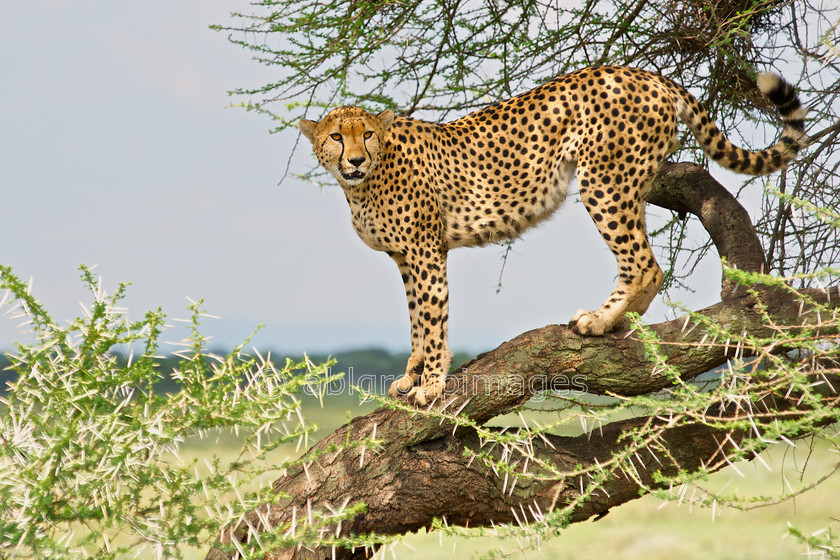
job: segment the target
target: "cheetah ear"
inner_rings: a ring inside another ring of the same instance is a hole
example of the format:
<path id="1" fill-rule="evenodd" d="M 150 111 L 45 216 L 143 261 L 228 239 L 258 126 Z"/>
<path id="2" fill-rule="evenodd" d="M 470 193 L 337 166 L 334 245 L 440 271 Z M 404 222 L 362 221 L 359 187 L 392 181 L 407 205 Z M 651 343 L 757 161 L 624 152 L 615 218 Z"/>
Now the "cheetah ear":
<path id="1" fill-rule="evenodd" d="M 392 110 L 386 109 L 377 115 L 377 118 L 380 122 L 382 124 L 383 130 L 387 130 L 394 120 L 395 116 Z"/>
<path id="2" fill-rule="evenodd" d="M 303 135 L 307 138 L 314 143 L 315 133 L 315 129 L 318 123 L 307 119 L 302 119 L 299 123 L 299 128 Z"/>

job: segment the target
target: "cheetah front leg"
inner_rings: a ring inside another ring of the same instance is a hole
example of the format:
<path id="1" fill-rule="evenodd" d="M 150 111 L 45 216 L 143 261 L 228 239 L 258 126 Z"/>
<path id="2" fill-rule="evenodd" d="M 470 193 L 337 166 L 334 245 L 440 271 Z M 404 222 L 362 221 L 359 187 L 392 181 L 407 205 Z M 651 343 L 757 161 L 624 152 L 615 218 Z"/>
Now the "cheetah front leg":
<path id="1" fill-rule="evenodd" d="M 424 366 L 423 351 L 423 332 L 420 326 L 419 308 L 415 299 L 413 278 L 405 256 L 399 253 L 388 253 L 398 266 L 404 285 L 410 318 L 411 330 L 411 353 L 408 359 L 405 374 L 392 383 L 389 389 L 389 395 L 394 398 L 408 394 L 420 381 Z"/>
<path id="2" fill-rule="evenodd" d="M 449 349 L 447 328 L 448 324 L 448 285 L 446 271 L 446 251 L 426 251 L 424 255 L 406 255 L 409 274 L 413 287 L 413 298 L 409 303 L 409 307 L 414 303 L 417 320 L 416 325 L 412 323 L 412 345 L 415 345 L 415 332 L 422 341 L 422 380 L 419 386 L 412 387 L 407 397 L 421 407 L 442 396 L 445 385 L 445 379 L 452 361 L 452 355 Z"/>
<path id="3" fill-rule="evenodd" d="M 658 292 L 664 278 L 663 272 L 656 262 L 648 240 L 645 223 L 645 205 L 643 194 L 648 190 L 652 176 L 632 179 L 632 187 L 624 200 L 615 200 L 610 195 L 611 189 L 602 184 L 593 185 L 591 174 L 579 169 L 578 175 L 581 197 L 596 226 L 616 259 L 618 268 L 618 285 L 607 300 L 595 311 L 579 310 L 570 322 L 570 326 L 579 334 L 600 336 L 606 332 L 627 328 L 626 312 L 644 313 Z M 602 182 L 616 184 L 615 177 L 602 177 Z"/>

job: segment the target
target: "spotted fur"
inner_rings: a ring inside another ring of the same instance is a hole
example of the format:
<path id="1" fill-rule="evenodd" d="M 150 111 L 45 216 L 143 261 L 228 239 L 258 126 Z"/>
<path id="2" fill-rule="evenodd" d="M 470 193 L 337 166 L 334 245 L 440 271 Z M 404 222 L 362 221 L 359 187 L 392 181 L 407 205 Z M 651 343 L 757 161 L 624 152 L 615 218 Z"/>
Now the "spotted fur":
<path id="1" fill-rule="evenodd" d="M 685 121 L 705 152 L 721 165 L 738 172 L 756 175 L 778 171 L 790 162 L 803 145 L 805 113 L 792 86 L 773 74 L 761 74 L 758 87 L 780 111 L 784 125 L 782 137 L 772 148 L 753 152 L 737 147 L 725 138 L 698 101 L 685 89 L 664 77 L 641 70 L 618 67 L 594 67 L 563 75 L 529 91 L 442 125 L 394 115 L 389 109 L 375 116 L 355 106 L 335 109 L 319 122 L 301 120 L 300 127 L 321 163 L 340 182 L 351 210 L 353 228 L 368 246 L 388 254 L 397 263 L 404 283 L 411 320 L 411 352 L 405 375 L 391 386 L 391 395 L 406 394 L 422 405 L 441 395 L 451 361 L 447 333 L 448 310 L 447 251 L 457 247 L 481 245 L 515 237 L 552 214 L 565 198 L 576 171 L 581 199 L 618 263 L 618 286 L 597 311 L 578 310 L 570 323 L 578 334 L 597 335 L 624 327 L 625 312 L 645 312 L 661 285 L 664 276 L 650 248 L 645 227 L 644 198 L 661 163 L 677 146 L 677 120 Z"/>

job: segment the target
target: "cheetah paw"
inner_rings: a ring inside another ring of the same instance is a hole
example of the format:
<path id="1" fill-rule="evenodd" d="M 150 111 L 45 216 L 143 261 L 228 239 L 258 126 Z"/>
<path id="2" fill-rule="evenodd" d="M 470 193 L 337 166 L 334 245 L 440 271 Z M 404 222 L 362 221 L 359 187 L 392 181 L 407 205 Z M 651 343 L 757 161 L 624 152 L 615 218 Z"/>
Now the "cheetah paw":
<path id="1" fill-rule="evenodd" d="M 609 332 L 625 330 L 629 327 L 629 322 L 626 318 L 622 316 L 611 322 L 597 311 L 589 311 L 581 309 L 575 315 L 569 323 L 569 327 L 577 334 L 589 336 L 601 336 Z"/>
<path id="2" fill-rule="evenodd" d="M 577 334 L 591 336 L 602 336 L 607 329 L 607 323 L 598 313 L 581 309 L 575 315 L 569 323 L 569 327 Z"/>
<path id="3" fill-rule="evenodd" d="M 392 383 L 389 389 L 389 394 L 393 399 L 410 393 L 415 389 L 416 379 L 412 378 L 409 374 L 406 374 Z"/>
<path id="4" fill-rule="evenodd" d="M 412 388 L 407 397 L 409 401 L 420 407 L 426 406 L 442 396 L 444 385 L 443 380 L 436 380 L 431 383 Z"/>

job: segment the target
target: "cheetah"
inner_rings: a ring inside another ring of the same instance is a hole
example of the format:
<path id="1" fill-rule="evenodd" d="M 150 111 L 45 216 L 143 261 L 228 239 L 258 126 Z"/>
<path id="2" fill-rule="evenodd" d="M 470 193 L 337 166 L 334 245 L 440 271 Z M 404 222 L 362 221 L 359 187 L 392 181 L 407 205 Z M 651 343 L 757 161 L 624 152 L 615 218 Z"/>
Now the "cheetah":
<path id="1" fill-rule="evenodd" d="M 783 169 L 804 146 L 804 112 L 794 87 L 774 74 L 760 74 L 757 86 L 782 116 L 784 130 L 778 142 L 768 149 L 752 152 L 733 145 L 720 131 L 697 99 L 681 86 L 657 74 L 638 69 L 608 66 L 586 68 L 558 77 L 531 90 L 444 124 L 397 116 L 389 109 L 375 115 L 357 107 L 339 107 L 318 122 L 302 119 L 298 128 L 311 142 L 319 163 L 334 176 L 346 195 L 355 231 L 369 247 L 386 253 L 396 263 L 404 283 L 411 323 L 411 351 L 404 376 L 392 382 L 390 396 L 405 396 L 421 407 L 441 396 L 451 361 L 447 332 L 448 314 L 447 251 L 459 247 L 478 246 L 513 238 L 550 216 L 565 199 L 576 172 L 580 198 L 618 264 L 618 285 L 597 311 L 578 310 L 569 324 L 577 334 L 596 336 L 625 327 L 625 312 L 644 313 L 662 285 L 663 273 L 652 254 L 645 226 L 644 199 L 663 160 L 677 148 L 677 119 L 684 121 L 708 156 L 724 167 L 744 174 L 761 175 Z"/>

